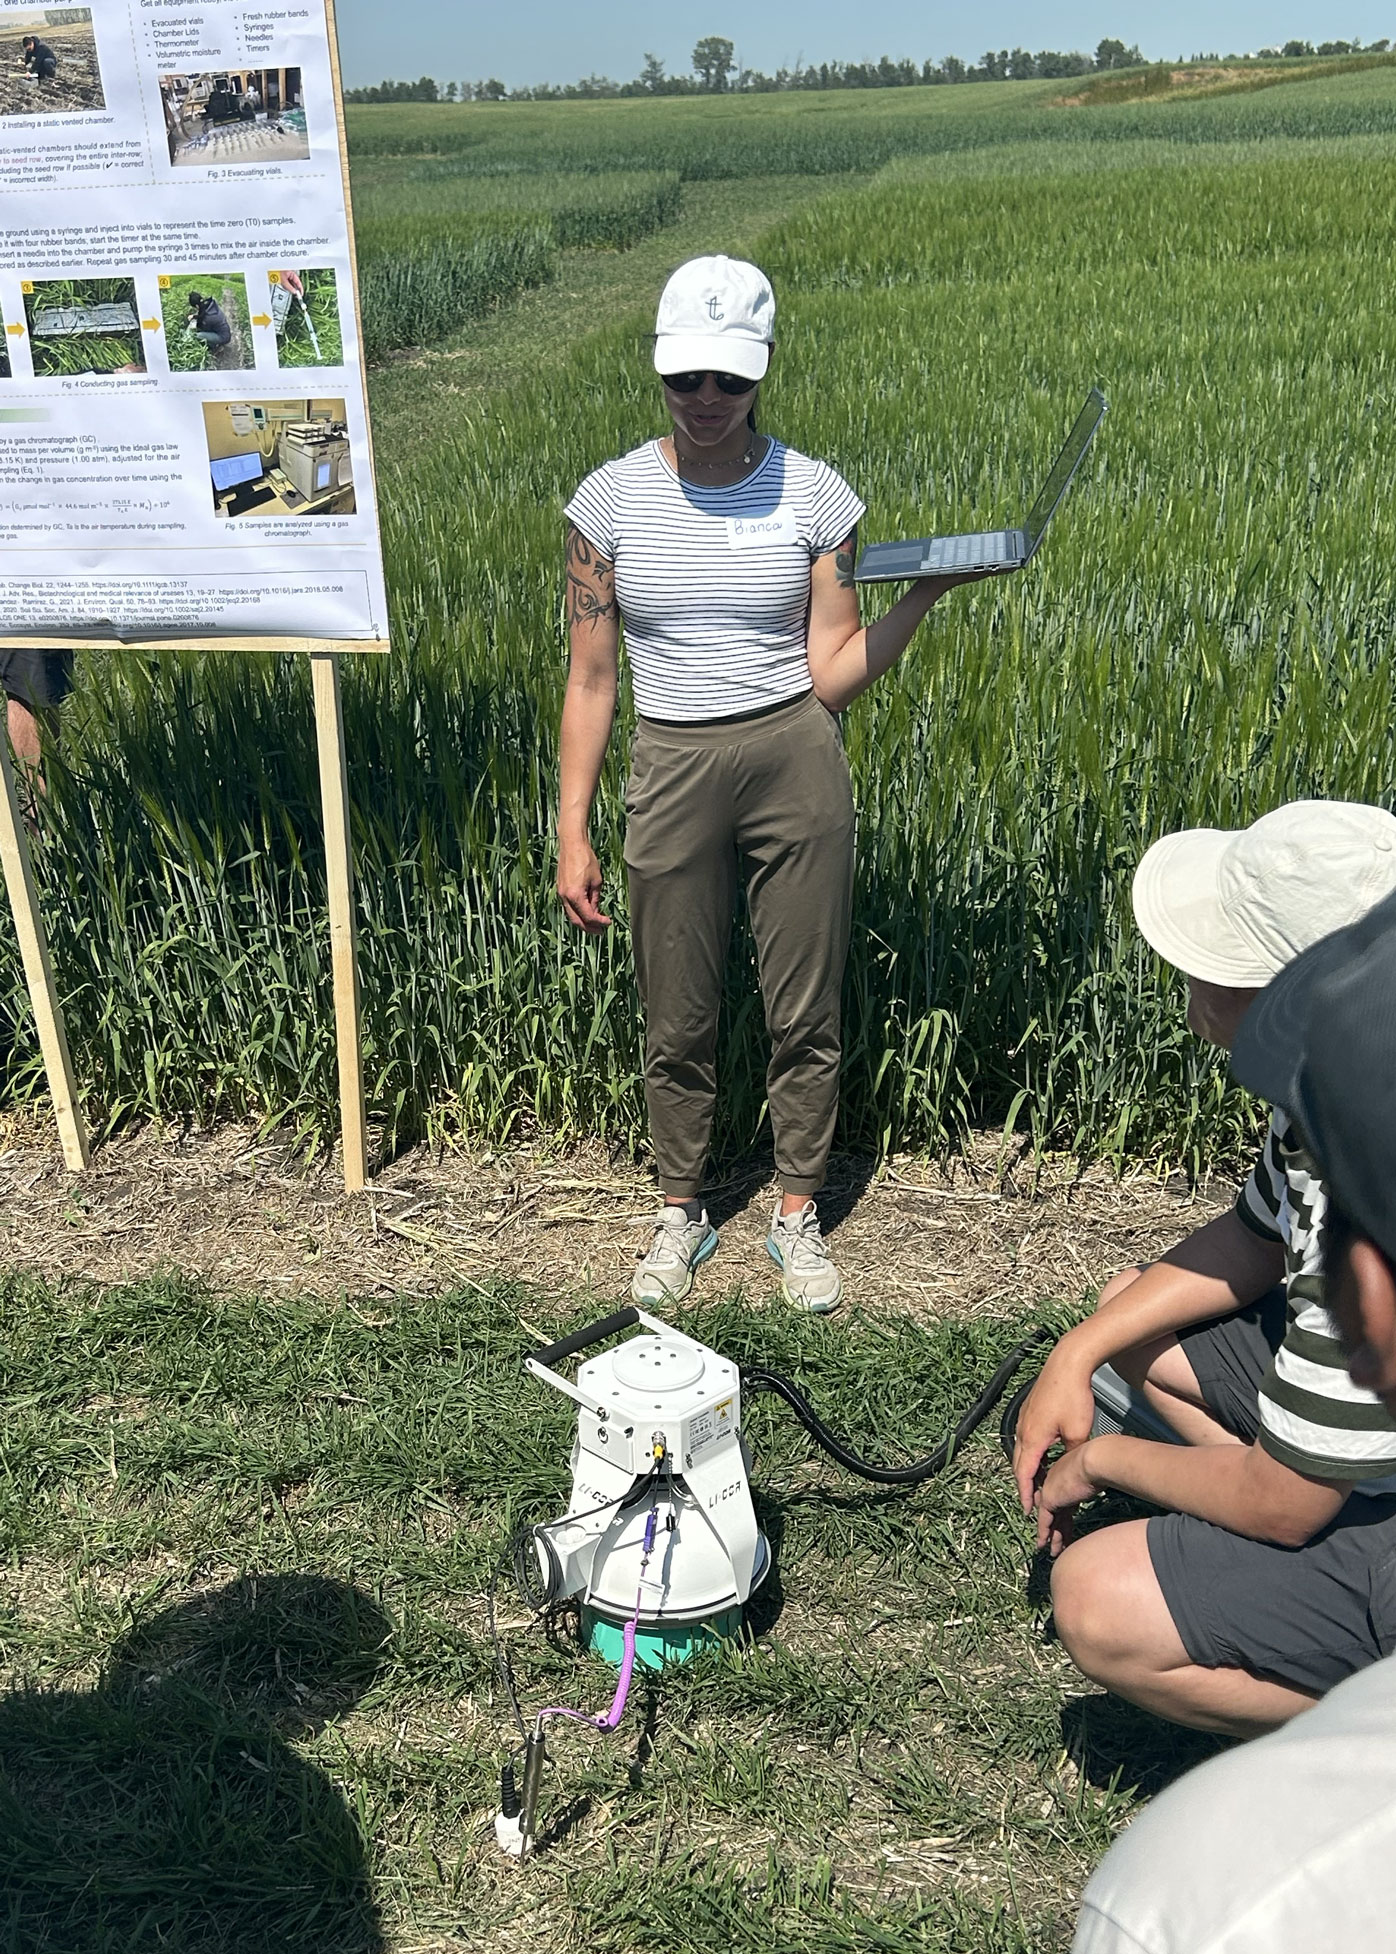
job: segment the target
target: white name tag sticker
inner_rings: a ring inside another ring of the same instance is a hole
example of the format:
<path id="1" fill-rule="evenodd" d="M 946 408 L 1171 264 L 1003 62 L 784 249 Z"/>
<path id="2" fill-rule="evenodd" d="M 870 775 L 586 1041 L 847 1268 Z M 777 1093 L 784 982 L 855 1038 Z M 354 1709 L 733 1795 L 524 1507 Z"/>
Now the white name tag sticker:
<path id="1" fill-rule="evenodd" d="M 768 513 L 726 518 L 730 549 L 736 550 L 791 545 L 799 542 L 794 510 L 788 505 L 780 505 Z"/>

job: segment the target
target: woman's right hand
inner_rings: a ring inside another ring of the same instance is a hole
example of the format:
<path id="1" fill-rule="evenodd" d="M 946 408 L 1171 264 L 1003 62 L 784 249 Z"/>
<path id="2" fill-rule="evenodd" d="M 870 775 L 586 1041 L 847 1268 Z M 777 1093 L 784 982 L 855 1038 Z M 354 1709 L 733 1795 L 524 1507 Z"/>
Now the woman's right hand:
<path id="1" fill-rule="evenodd" d="M 584 838 L 569 840 L 559 838 L 557 890 L 569 920 L 586 933 L 598 936 L 611 926 L 612 919 L 600 910 L 599 904 L 603 881 L 600 864 L 588 841 Z"/>

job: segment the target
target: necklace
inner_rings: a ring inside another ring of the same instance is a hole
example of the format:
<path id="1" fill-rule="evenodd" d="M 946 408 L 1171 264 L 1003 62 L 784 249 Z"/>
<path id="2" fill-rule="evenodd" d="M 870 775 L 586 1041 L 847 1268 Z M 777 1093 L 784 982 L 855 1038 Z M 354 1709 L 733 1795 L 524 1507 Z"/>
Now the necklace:
<path id="1" fill-rule="evenodd" d="M 680 467 L 686 468 L 703 469 L 729 468 L 735 466 L 749 466 L 756 456 L 756 445 L 754 440 L 749 443 L 741 456 L 717 461 L 704 461 L 686 456 L 678 449 L 677 441 L 674 445 L 676 458 Z"/>

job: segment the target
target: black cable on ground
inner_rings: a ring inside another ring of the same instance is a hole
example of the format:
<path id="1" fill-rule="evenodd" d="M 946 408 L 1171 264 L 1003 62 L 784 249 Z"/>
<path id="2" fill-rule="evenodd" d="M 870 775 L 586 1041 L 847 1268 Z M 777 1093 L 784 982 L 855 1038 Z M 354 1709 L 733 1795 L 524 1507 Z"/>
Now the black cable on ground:
<path id="1" fill-rule="evenodd" d="M 1000 1423 L 999 1436 L 1001 1446 L 1010 1465 L 1013 1463 L 1019 1418 L 1025 1401 L 1037 1382 L 1035 1375 L 1019 1386 L 1005 1406 Z"/>
<path id="2" fill-rule="evenodd" d="M 857 1456 L 830 1430 L 797 1387 L 781 1374 L 758 1367 L 743 1367 L 740 1374 L 743 1388 L 751 1392 L 766 1391 L 783 1399 L 818 1444 L 839 1464 L 855 1475 L 883 1485 L 915 1485 L 942 1471 L 998 1402 L 1016 1373 L 1038 1347 L 1054 1340 L 1052 1332 L 1040 1328 L 1013 1348 L 951 1433 L 928 1456 L 902 1467 L 879 1466 Z"/>
<path id="3" fill-rule="evenodd" d="M 512 1559 L 517 1539 L 516 1534 L 511 1537 L 492 1572 L 487 1591 L 487 1622 L 497 1675 L 505 1693 L 514 1721 L 518 1727 L 523 1744 L 527 1743 L 528 1732 L 522 1715 L 503 1643 L 498 1629 L 496 1609 L 496 1597 L 499 1578 Z"/>
<path id="4" fill-rule="evenodd" d="M 858 1477 L 884 1485 L 915 1485 L 942 1471 L 997 1404 L 1014 1376 L 1035 1350 L 1054 1340 L 1051 1332 L 1041 1327 L 1011 1350 L 949 1436 L 924 1458 L 902 1467 L 881 1467 L 854 1454 L 826 1425 L 802 1393 L 787 1377 L 760 1367 L 743 1367 L 740 1381 L 749 1392 L 766 1391 L 783 1399 L 814 1439 L 836 1462 Z M 488 1624 L 497 1673 L 522 1739 L 528 1736 L 496 1618 L 496 1594 L 499 1578 L 508 1566 L 522 1599 L 535 1616 L 554 1603 L 561 1577 L 560 1561 L 548 1535 L 553 1530 L 613 1508 L 623 1508 L 644 1497 L 658 1471 L 657 1467 L 624 1494 L 593 1509 L 540 1525 L 523 1525 L 510 1536 L 487 1589 Z M 1022 1385 L 1005 1407 L 999 1437 L 1011 1461 L 1018 1414 L 1034 1380 Z M 672 1469 L 667 1459 L 663 1470 L 672 1482 Z M 534 1555 L 539 1551 L 545 1567 L 538 1569 Z"/>

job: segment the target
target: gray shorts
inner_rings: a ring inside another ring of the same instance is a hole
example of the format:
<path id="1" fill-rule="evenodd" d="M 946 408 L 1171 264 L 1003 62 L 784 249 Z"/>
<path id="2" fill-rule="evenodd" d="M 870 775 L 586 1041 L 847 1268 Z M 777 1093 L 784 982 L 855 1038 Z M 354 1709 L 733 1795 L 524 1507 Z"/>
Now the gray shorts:
<path id="1" fill-rule="evenodd" d="M 7 697 L 18 699 L 34 710 L 56 709 L 71 691 L 74 657 L 71 649 L 50 650 L 38 647 L 0 650 L 0 688 Z"/>
<path id="2" fill-rule="evenodd" d="M 1374 1499 L 1353 1493 L 1334 1522 L 1302 1547 L 1288 1548 L 1249 1539 L 1192 1516 L 1170 1513 L 1148 1520 L 1147 1541 L 1155 1575 L 1189 1658 L 1199 1666 L 1240 1668 L 1319 1693 L 1396 1649 L 1396 1499 Z M 1258 1389 L 1285 1331 L 1284 1291 L 1276 1289 L 1251 1308 L 1185 1332 L 1180 1339 L 1209 1410 L 1243 1440 L 1253 1441 L 1259 1428 Z"/>

